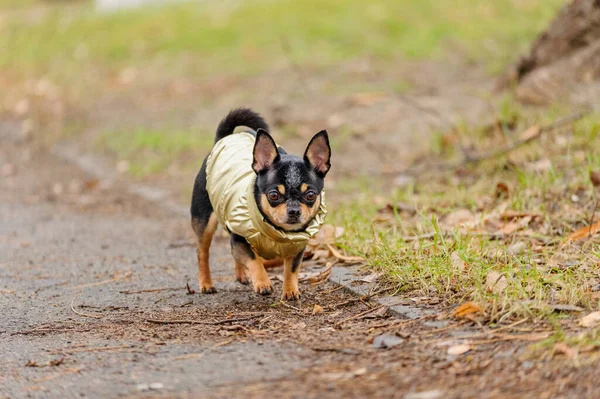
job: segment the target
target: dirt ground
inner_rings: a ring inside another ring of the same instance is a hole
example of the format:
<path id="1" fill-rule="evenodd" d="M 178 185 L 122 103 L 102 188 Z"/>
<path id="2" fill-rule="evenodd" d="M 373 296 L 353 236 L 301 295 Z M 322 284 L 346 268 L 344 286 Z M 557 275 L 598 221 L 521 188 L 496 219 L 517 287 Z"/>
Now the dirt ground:
<path id="1" fill-rule="evenodd" d="M 596 378 L 600 377 L 599 367 L 583 358 L 576 363 L 559 354 L 538 355 L 527 348 L 532 335 L 550 334 L 546 325 L 513 324 L 504 328 L 505 338 L 473 323 L 433 317 L 410 320 L 396 319 L 375 303 L 360 300 L 331 282 L 314 285 L 303 284 L 303 302 L 284 305 L 277 300 L 281 285 L 275 278 L 276 295 L 260 298 L 234 280 L 232 262 L 225 237 L 217 238 L 212 248 L 212 267 L 219 292 L 210 296 L 187 292 L 186 283 L 196 290 L 195 254 L 188 220 L 127 193 L 122 181 L 97 181 L 63 160 L 10 139 L 15 136 L 9 127 L 1 129 L 0 166 L 0 307 L 2 311 L 0 329 L 0 397 L 14 398 L 25 397 L 179 397 L 252 398 L 257 397 L 306 398 L 340 397 L 423 398 L 597 398 Z M 478 345 L 463 354 L 448 354 L 466 336 L 479 338 Z M 444 303 L 420 303 L 442 317 L 451 311 Z M 382 333 L 393 348 L 377 348 Z M 323 308 L 323 313 L 313 313 L 315 304 Z"/>

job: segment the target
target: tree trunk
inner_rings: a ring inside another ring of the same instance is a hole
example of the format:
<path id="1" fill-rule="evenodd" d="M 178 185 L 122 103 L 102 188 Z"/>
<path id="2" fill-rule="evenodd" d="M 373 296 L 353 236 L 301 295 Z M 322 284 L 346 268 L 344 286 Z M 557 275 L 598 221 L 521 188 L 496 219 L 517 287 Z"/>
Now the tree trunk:
<path id="1" fill-rule="evenodd" d="M 562 8 L 558 15 L 545 32 L 538 37 L 533 44 L 529 54 L 523 57 L 514 65 L 503 79 L 502 85 L 517 83 L 517 96 L 521 101 L 529 103 L 547 103 L 567 94 L 572 94 L 581 83 L 589 82 L 600 78 L 600 0 L 572 0 L 569 4 Z"/>

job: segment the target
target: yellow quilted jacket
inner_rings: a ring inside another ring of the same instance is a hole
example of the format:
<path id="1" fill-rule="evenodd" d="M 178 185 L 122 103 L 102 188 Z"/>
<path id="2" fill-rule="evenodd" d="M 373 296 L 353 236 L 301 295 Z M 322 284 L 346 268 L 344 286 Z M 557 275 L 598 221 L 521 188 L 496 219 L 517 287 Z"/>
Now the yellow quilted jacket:
<path id="1" fill-rule="evenodd" d="M 304 232 L 284 232 L 274 227 L 265 221 L 259 210 L 253 195 L 256 175 L 252 168 L 254 142 L 256 137 L 251 133 L 243 132 L 233 134 L 222 139 L 216 143 L 207 159 L 207 190 L 217 218 L 222 227 L 229 232 L 245 237 L 257 254 L 265 259 L 285 258 L 295 256 L 305 247 L 308 242 L 319 230 L 324 221 L 327 212 L 325 204 L 324 192 L 321 193 L 321 204 L 316 216 L 310 223 Z"/>

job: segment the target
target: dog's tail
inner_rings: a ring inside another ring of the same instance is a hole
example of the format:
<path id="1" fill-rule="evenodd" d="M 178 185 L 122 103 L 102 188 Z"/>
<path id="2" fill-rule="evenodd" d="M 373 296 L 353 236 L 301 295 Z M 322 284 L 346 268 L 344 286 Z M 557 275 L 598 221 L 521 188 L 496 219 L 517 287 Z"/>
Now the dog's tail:
<path id="1" fill-rule="evenodd" d="M 227 136 L 231 135 L 236 127 L 241 126 L 245 126 L 254 130 L 263 129 L 269 132 L 269 127 L 263 118 L 258 113 L 246 108 L 240 108 L 230 111 L 228 114 L 219 124 L 216 132 L 215 143 Z"/>

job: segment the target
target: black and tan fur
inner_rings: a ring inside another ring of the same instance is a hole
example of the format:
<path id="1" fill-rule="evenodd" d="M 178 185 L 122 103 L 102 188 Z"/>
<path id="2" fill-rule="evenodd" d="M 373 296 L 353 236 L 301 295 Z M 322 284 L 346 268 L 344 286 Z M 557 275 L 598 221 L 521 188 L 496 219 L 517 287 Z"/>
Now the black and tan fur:
<path id="1" fill-rule="evenodd" d="M 248 109 L 237 109 L 229 113 L 218 126 L 215 142 L 233 133 L 234 129 L 239 126 L 245 126 L 256 132 L 252 166 L 257 176 L 254 191 L 254 199 L 266 222 L 283 231 L 303 231 L 316 215 L 320 205 L 325 176 L 330 168 L 330 158 L 331 152 L 327 131 L 321 131 L 311 139 L 302 158 L 287 153 L 281 148 L 277 146 L 268 132 L 268 126 L 261 116 Z M 198 241 L 198 261 L 200 289 L 202 293 L 216 293 L 210 274 L 209 263 L 209 248 L 217 224 L 206 188 L 206 158 L 195 180 L 191 206 L 192 226 Z M 271 294 L 273 290 L 271 282 L 265 269 L 263 259 L 255 253 L 244 237 L 232 233 L 231 238 L 232 255 L 235 261 L 235 272 L 237 280 L 243 284 L 252 283 L 254 291 L 262 295 Z M 284 268 L 284 278 L 282 299 L 289 300 L 299 299 L 298 276 L 304 250 L 294 256 L 283 260 Z"/>

